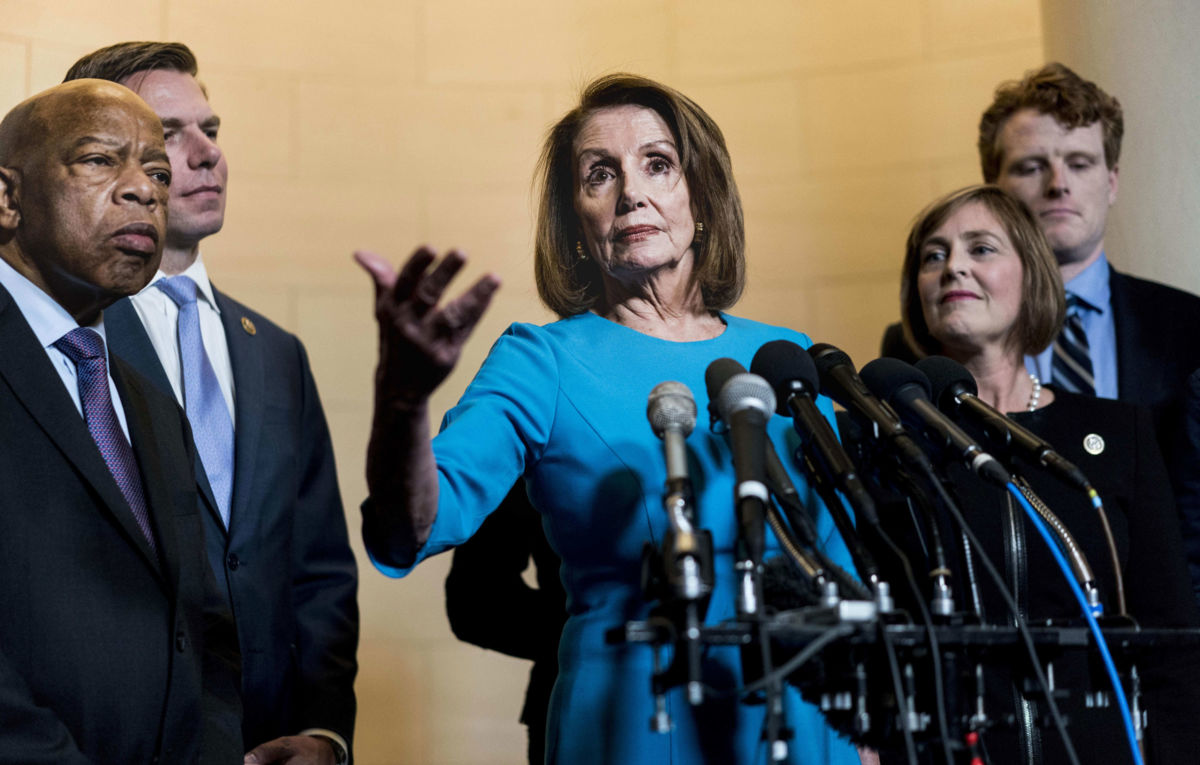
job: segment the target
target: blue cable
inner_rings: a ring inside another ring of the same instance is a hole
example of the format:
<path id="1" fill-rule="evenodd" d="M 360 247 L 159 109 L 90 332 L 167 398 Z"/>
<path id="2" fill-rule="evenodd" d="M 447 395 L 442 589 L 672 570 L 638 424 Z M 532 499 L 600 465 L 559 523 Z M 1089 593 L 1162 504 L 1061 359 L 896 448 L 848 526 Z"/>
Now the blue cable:
<path id="1" fill-rule="evenodd" d="M 1104 665 L 1113 687 L 1135 764 L 1144 765 L 1134 730 L 1132 719 L 1127 700 L 1108 647 L 1083 593 L 1058 545 L 1051 535 L 1044 522 L 1017 487 L 1010 481 L 1005 488 L 1017 499 L 1024 511 L 1049 548 L 1081 608 L 1085 620 L 1094 637 Z"/>

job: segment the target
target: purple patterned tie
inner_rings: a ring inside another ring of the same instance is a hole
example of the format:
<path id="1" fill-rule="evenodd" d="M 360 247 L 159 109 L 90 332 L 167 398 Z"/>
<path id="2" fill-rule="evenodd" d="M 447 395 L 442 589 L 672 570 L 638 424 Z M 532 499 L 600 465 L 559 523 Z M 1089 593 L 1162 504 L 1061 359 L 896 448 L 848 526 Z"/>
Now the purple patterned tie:
<path id="1" fill-rule="evenodd" d="M 120 426 L 110 393 L 103 338 L 94 330 L 80 327 L 70 331 L 53 345 L 76 364 L 79 394 L 86 425 L 118 487 L 128 504 L 138 525 L 152 549 L 157 549 L 151 529 L 141 479 L 132 449 Z"/>

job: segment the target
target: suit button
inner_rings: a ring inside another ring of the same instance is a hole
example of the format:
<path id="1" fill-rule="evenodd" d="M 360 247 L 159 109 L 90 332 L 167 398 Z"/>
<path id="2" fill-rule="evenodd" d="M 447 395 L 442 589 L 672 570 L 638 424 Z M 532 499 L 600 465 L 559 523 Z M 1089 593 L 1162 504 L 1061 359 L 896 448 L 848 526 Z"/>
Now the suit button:
<path id="1" fill-rule="evenodd" d="M 187 647 L 187 636 L 182 630 L 176 633 L 176 647 L 178 652 L 184 652 Z"/>
<path id="2" fill-rule="evenodd" d="M 236 554 L 232 553 L 227 557 L 227 564 L 230 570 L 237 570 L 241 563 L 239 558 Z"/>

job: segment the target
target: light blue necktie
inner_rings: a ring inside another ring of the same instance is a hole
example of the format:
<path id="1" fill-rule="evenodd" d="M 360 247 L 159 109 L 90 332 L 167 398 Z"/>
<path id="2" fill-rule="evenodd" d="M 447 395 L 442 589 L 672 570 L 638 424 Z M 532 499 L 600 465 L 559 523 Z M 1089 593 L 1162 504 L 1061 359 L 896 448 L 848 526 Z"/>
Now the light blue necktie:
<path id="1" fill-rule="evenodd" d="M 218 381 L 202 340 L 197 302 L 198 287 L 187 275 L 160 279 L 156 284 L 179 308 L 178 337 L 182 365 L 185 409 L 193 432 L 193 438 L 214 495 L 223 522 L 228 528 L 233 480 L 233 454 L 234 436 L 232 420 Z"/>

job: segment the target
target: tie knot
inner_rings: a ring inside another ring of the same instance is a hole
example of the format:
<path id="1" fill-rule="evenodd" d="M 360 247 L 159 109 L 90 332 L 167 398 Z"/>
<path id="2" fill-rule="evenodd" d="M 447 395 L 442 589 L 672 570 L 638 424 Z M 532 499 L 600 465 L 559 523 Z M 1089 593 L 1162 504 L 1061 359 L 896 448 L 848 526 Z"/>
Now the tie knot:
<path id="1" fill-rule="evenodd" d="M 1066 309 L 1068 314 L 1081 314 L 1092 309 L 1091 304 L 1074 293 L 1066 292 Z"/>
<path id="2" fill-rule="evenodd" d="M 54 346 L 77 364 L 82 360 L 104 358 L 104 340 L 94 329 L 80 327 L 72 330 L 55 342 Z"/>
<path id="3" fill-rule="evenodd" d="M 161 279 L 154 284 L 171 299 L 177 306 L 181 307 L 187 304 L 191 304 L 197 302 L 198 286 L 187 276 L 180 275 Z"/>

